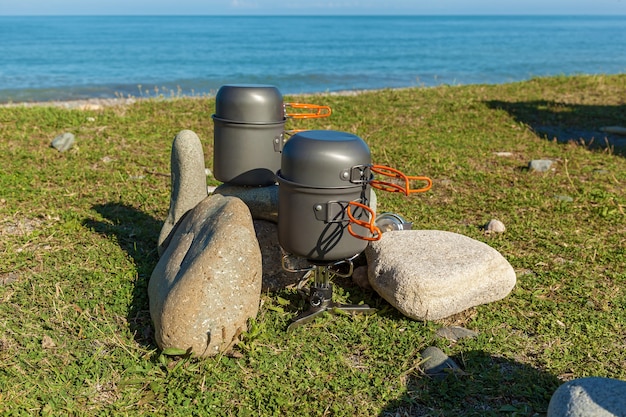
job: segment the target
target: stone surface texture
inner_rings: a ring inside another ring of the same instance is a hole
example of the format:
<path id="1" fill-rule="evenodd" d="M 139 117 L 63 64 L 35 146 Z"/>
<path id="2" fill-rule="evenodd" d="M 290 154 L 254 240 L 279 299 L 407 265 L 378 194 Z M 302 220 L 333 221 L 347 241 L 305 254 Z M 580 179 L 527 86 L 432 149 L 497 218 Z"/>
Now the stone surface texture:
<path id="1" fill-rule="evenodd" d="M 191 130 L 183 130 L 174 137 L 171 154 L 171 194 L 169 212 L 160 233 L 158 240 L 158 252 L 161 256 L 169 242 L 173 230 L 186 213 L 207 197 L 208 193 L 207 189 L 204 156 L 201 142 L 197 135 Z"/>
<path id="2" fill-rule="evenodd" d="M 248 205 L 253 219 L 258 220 L 265 220 L 278 223 L 278 186 L 274 185 L 259 187 L 251 187 L 228 184 L 224 183 L 217 187 L 213 193 L 228 196 L 234 196 L 239 198 Z"/>
<path id="3" fill-rule="evenodd" d="M 609 417 L 626 416 L 626 381 L 597 377 L 587 377 L 566 382 L 557 389 L 550 400 L 547 417 Z"/>
<path id="4" fill-rule="evenodd" d="M 368 276 L 368 269 L 367 265 L 363 265 L 355 268 L 352 275 L 352 281 L 361 288 L 365 290 L 372 290 L 371 284 L 370 284 Z"/>
<path id="5" fill-rule="evenodd" d="M 282 268 L 282 261 L 283 253 L 278 241 L 278 235 L 277 226 L 275 223 L 263 220 L 254 220 L 254 227 L 261 251 L 263 268 L 262 291 L 277 291 L 296 284 L 304 276 L 304 272 L 289 272 Z M 310 266 L 305 259 L 289 257 L 286 262 L 286 266 L 292 269 L 304 268 Z"/>
<path id="6" fill-rule="evenodd" d="M 154 324 L 156 342 L 160 348 L 192 349 L 194 356 L 211 356 L 229 349 L 242 331 L 246 330 L 247 320 L 256 316 L 259 307 L 262 275 L 261 254 L 249 210 L 240 199 L 216 195 L 205 198 L 183 218 L 176 228 L 149 281 L 148 290 L 151 316 Z"/>
<path id="7" fill-rule="evenodd" d="M 380 241 L 370 243 L 365 251 L 368 263 L 368 276 L 371 284 L 375 291 L 406 316 L 418 320 L 435 320 L 445 318 L 475 306 L 499 300 L 509 294 L 516 282 L 516 276 L 512 267 L 500 253 L 486 244 L 456 233 L 433 230 L 410 230 L 385 232 Z"/>

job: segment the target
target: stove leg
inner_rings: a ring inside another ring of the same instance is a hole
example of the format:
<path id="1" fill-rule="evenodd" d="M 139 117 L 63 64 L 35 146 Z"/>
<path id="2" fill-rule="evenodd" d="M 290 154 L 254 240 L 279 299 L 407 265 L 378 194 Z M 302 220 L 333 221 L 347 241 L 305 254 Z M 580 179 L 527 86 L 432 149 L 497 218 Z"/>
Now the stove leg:
<path id="1" fill-rule="evenodd" d="M 376 312 L 376 308 L 372 308 L 365 304 L 361 305 L 343 304 L 332 302 L 332 297 L 333 289 L 330 280 L 334 274 L 330 269 L 325 266 L 315 266 L 313 270 L 314 276 L 314 281 L 309 290 L 309 308 L 294 319 L 292 323 L 288 326 L 287 331 L 291 331 L 295 328 L 310 322 L 325 312 L 333 313 L 362 314 L 370 314 Z"/>

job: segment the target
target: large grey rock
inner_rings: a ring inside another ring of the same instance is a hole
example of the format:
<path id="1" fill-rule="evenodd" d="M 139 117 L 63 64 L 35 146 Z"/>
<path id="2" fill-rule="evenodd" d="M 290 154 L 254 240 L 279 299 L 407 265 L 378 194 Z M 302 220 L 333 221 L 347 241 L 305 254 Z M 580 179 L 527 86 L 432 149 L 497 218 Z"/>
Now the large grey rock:
<path id="1" fill-rule="evenodd" d="M 557 389 L 550 400 L 547 417 L 609 417 L 626 416 L 626 381 L 597 377 L 587 377 L 566 382 Z"/>
<path id="2" fill-rule="evenodd" d="M 225 183 L 220 185 L 215 189 L 214 194 L 218 194 L 226 196 L 234 196 L 239 198 L 247 204 L 251 212 L 253 219 L 258 220 L 266 220 L 278 223 L 278 185 L 272 185 L 260 187 L 244 186 L 234 185 Z"/>
<path id="3" fill-rule="evenodd" d="M 158 238 L 158 254 L 162 255 L 169 242 L 173 229 L 186 213 L 207 197 L 208 193 L 207 189 L 204 156 L 201 142 L 197 135 L 191 130 L 183 130 L 174 137 L 171 154 L 171 194 L 169 211 Z"/>
<path id="4" fill-rule="evenodd" d="M 517 278 L 512 267 L 500 253 L 486 244 L 456 233 L 432 230 L 388 231 L 382 235 L 382 239 L 369 245 L 365 251 L 368 262 L 368 275 L 371 285 L 382 297 L 408 317 L 420 320 L 437 320 L 453 315 L 474 306 L 502 299 L 513 289 Z"/>
<path id="5" fill-rule="evenodd" d="M 161 349 L 192 349 L 194 356 L 210 356 L 229 349 L 242 331 L 246 330 L 247 319 L 256 316 L 259 307 L 262 275 L 261 254 L 248 208 L 240 199 L 218 195 L 205 198 L 182 219 L 174 232 L 169 245 L 162 255 L 151 276 L 148 287 L 150 313 L 154 324 L 156 342 Z"/>

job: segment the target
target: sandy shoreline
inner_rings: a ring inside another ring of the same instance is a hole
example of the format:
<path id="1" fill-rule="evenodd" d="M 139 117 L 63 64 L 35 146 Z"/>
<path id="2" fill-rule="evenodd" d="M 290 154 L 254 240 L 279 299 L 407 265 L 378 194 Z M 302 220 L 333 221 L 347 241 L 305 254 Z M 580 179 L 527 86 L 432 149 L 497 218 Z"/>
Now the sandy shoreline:
<path id="1" fill-rule="evenodd" d="M 146 100 L 143 98 L 93 98 L 74 100 L 62 100 L 42 101 L 1 103 L 0 107 L 57 107 L 69 109 L 92 110 L 98 110 L 105 107 L 129 105 L 141 100 Z"/>
<path id="2" fill-rule="evenodd" d="M 161 100 L 165 101 L 183 98 L 204 99 L 214 97 L 209 95 L 197 96 L 193 96 L 168 97 L 142 97 L 112 98 L 90 98 L 74 100 L 61 100 L 39 101 L 18 102 L 0 103 L 0 108 L 5 107 L 56 107 L 68 109 L 89 110 L 98 110 L 106 107 L 131 105 L 137 102 L 147 100 Z M 380 91 L 386 89 L 373 89 L 369 90 L 345 90 L 333 92 L 301 93 L 303 94 L 287 94 L 284 96 L 295 97 L 309 97 L 330 95 L 331 96 L 352 96 L 362 94 L 368 92 Z M 405 89 L 415 87 L 406 87 L 404 88 L 394 88 L 394 90 Z"/>

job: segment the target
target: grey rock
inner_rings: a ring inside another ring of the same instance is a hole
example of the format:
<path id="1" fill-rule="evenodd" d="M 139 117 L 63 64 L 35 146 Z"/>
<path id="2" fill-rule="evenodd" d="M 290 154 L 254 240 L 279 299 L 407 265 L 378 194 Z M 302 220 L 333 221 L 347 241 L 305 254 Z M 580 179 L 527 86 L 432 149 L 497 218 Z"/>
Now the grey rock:
<path id="1" fill-rule="evenodd" d="M 485 223 L 484 229 L 486 233 L 503 233 L 507 230 L 505 226 L 500 220 L 496 219 L 491 219 L 486 225 Z"/>
<path id="2" fill-rule="evenodd" d="M 265 220 L 278 223 L 278 185 L 274 185 L 259 187 L 233 185 L 225 183 L 218 186 L 213 193 L 228 196 L 234 196 L 239 198 L 247 204 L 254 220 Z"/>
<path id="3" fill-rule="evenodd" d="M 455 361 L 450 358 L 442 351 L 438 347 L 429 346 L 421 354 L 423 362 L 422 363 L 422 370 L 428 375 L 438 377 L 444 377 L 450 374 L 463 374 L 461 368 L 457 365 Z"/>
<path id="4" fill-rule="evenodd" d="M 626 416 L 626 381 L 614 379 L 597 377 L 588 377 L 570 381 L 563 384 L 556 390 L 550 401 L 547 414 L 548 417 L 609 417 Z"/>
<path id="5" fill-rule="evenodd" d="M 369 244 L 365 251 L 368 263 L 368 275 L 370 283 L 375 291 L 406 316 L 419 320 L 435 320 L 444 318 L 478 305 L 500 300 L 510 293 L 516 282 L 516 274 L 512 267 L 500 253 L 486 244 L 456 233 L 432 230 L 387 231 L 380 240 Z"/>
<path id="6" fill-rule="evenodd" d="M 456 342 L 462 339 L 470 338 L 474 338 L 478 336 L 478 333 L 472 330 L 463 327 L 457 326 L 449 326 L 440 328 L 435 332 L 438 337 L 447 339 L 453 342 Z"/>
<path id="7" fill-rule="evenodd" d="M 171 154 L 171 192 L 169 212 L 161 230 L 158 240 L 158 254 L 162 255 L 169 243 L 173 230 L 187 212 L 208 196 L 205 171 L 204 155 L 201 142 L 197 135 L 191 130 L 183 130 L 174 137 Z"/>
<path id="8" fill-rule="evenodd" d="M 275 223 L 263 220 L 255 220 L 253 221 L 257 239 L 259 244 L 262 256 L 263 273 L 262 282 L 262 291 L 277 291 L 293 285 L 297 284 L 303 275 L 301 272 L 288 272 L 282 266 L 283 253 L 278 241 L 278 235 L 277 226 Z M 309 266 L 305 259 L 291 257 L 286 260 L 286 266 L 291 269 L 299 269 Z"/>
<path id="9" fill-rule="evenodd" d="M 234 344 L 240 333 L 246 330 L 247 320 L 257 315 L 259 309 L 262 274 L 261 254 L 248 208 L 242 201 L 234 197 L 210 196 L 199 203 L 181 220 L 152 274 L 148 286 L 149 306 L 157 343 L 160 348 L 192 349 L 193 356 L 211 356 L 227 350 Z"/>
<path id="10" fill-rule="evenodd" d="M 356 284 L 361 288 L 367 290 L 372 290 L 371 284 L 369 282 L 368 274 L 368 270 L 367 266 L 363 265 L 358 267 L 354 269 L 352 276 L 352 281 Z"/>
<path id="11" fill-rule="evenodd" d="M 529 162 L 528 169 L 532 171 L 541 172 L 546 172 L 552 167 L 553 161 L 548 159 L 540 159 L 538 160 L 533 160 Z"/>
<path id="12" fill-rule="evenodd" d="M 74 145 L 75 141 L 75 137 L 73 133 L 66 132 L 55 137 L 51 142 L 51 146 L 60 152 L 64 152 L 70 149 Z"/>

